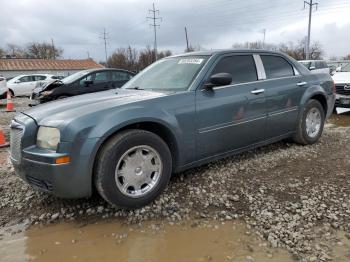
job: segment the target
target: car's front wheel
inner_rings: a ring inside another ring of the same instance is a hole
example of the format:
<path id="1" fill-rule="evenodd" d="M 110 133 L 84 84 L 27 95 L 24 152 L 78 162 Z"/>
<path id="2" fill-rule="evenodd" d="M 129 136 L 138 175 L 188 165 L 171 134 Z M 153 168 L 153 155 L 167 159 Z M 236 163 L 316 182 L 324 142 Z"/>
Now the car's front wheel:
<path id="1" fill-rule="evenodd" d="M 164 190 L 168 183 L 172 172 L 172 159 L 170 151 L 166 143 L 160 137 L 153 133 L 142 130 L 125 130 L 112 137 L 103 147 L 97 156 L 95 168 L 95 185 L 100 195 L 108 202 L 116 206 L 129 209 L 139 208 L 151 202 Z"/>
<path id="2" fill-rule="evenodd" d="M 325 118 L 325 113 L 323 108 L 319 101 L 312 99 L 307 102 L 301 115 L 298 123 L 298 127 L 296 135 L 294 137 L 294 141 L 301 144 L 305 145 L 309 144 L 313 144 L 317 142 L 321 136 L 323 131 Z"/>

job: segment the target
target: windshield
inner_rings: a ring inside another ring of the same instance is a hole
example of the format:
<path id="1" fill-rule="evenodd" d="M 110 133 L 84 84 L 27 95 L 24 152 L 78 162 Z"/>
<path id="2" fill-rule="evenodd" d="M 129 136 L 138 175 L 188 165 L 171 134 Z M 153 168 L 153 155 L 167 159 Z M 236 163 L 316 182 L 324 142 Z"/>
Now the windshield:
<path id="1" fill-rule="evenodd" d="M 187 56 L 185 57 L 180 57 L 166 58 L 159 61 L 151 65 L 137 75 L 122 87 L 124 89 L 157 90 L 172 91 L 182 91 L 187 90 L 198 73 L 205 63 L 209 56 Z"/>
<path id="2" fill-rule="evenodd" d="M 341 67 L 340 73 L 341 72 L 350 72 L 350 63 L 349 63 L 345 65 Z"/>
<path id="3" fill-rule="evenodd" d="M 81 77 L 91 72 L 88 70 L 83 70 L 85 71 L 80 71 L 64 78 L 61 81 L 65 84 L 69 84 L 75 81 Z"/>

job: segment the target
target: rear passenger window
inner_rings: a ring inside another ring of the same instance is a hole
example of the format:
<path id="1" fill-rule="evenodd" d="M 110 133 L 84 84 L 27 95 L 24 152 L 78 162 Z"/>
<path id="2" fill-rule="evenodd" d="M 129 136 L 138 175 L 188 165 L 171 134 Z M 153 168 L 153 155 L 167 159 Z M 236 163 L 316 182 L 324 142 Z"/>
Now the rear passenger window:
<path id="1" fill-rule="evenodd" d="M 131 79 L 132 77 L 131 75 L 125 72 L 119 71 L 111 71 L 111 76 L 113 77 L 111 77 L 113 81 L 127 81 Z"/>
<path id="2" fill-rule="evenodd" d="M 293 68 L 284 58 L 277 56 L 265 55 L 261 55 L 261 58 L 264 66 L 267 79 L 270 79 L 283 77 L 294 76 L 294 72 Z"/>
<path id="3" fill-rule="evenodd" d="M 236 55 L 235 56 L 225 57 L 220 60 L 213 70 L 212 75 L 219 73 L 230 73 L 232 76 L 232 84 L 235 84 L 256 81 L 257 79 L 257 74 L 255 64 L 255 62 L 252 55 Z"/>

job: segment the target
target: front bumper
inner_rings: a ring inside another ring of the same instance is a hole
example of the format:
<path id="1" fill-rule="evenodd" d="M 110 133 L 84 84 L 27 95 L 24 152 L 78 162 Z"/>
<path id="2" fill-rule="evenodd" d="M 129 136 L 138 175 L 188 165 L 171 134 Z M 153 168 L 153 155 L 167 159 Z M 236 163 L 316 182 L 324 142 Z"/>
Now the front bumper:
<path id="1" fill-rule="evenodd" d="M 92 192 L 93 151 L 97 141 L 96 139 L 92 139 L 80 140 L 75 143 L 60 143 L 58 153 L 47 150 L 38 148 L 35 144 L 33 132 L 36 134 L 37 127 L 35 127 L 35 122 L 27 119 L 25 123 L 17 123 L 17 129 L 19 125 L 24 126 L 22 136 L 15 138 L 12 131 L 13 127 L 11 127 L 11 145 L 14 145 L 11 149 L 11 160 L 16 174 L 26 182 L 37 189 L 47 192 L 61 198 L 80 198 L 90 196 Z M 71 160 L 69 164 L 55 164 L 55 159 L 62 156 L 70 156 Z M 16 150 L 14 146 L 20 146 L 20 150 Z M 13 140 L 20 139 L 20 142 Z"/>
<path id="2" fill-rule="evenodd" d="M 343 95 L 337 94 L 336 93 L 335 107 L 337 107 L 350 108 L 350 100 L 350 96 Z M 349 102 L 347 102 L 348 100 Z"/>

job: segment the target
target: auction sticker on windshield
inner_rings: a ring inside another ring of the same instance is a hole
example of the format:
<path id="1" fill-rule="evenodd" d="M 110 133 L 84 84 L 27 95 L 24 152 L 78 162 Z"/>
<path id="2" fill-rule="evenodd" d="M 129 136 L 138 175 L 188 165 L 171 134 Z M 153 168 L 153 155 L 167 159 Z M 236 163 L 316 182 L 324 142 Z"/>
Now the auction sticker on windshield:
<path id="1" fill-rule="evenodd" d="M 183 59 L 179 60 L 178 64 L 200 64 L 202 63 L 204 59 L 199 59 L 194 58 L 190 59 Z"/>

